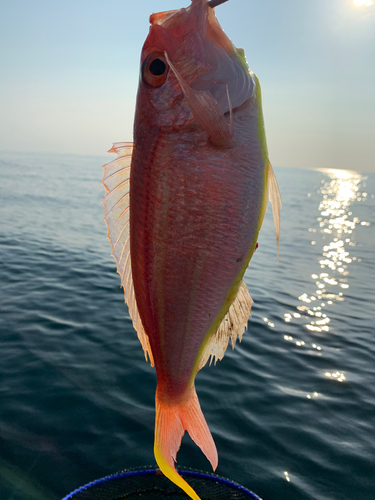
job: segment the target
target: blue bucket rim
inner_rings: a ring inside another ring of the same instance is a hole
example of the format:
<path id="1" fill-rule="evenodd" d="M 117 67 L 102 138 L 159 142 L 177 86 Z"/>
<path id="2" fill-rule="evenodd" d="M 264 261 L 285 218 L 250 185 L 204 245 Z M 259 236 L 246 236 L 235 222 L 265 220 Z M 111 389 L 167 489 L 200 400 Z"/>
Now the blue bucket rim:
<path id="1" fill-rule="evenodd" d="M 68 500 L 73 499 L 75 495 L 94 486 L 114 480 L 140 475 L 154 475 L 161 472 L 159 468 L 152 466 L 144 466 L 140 468 L 126 469 L 122 471 L 100 478 L 78 488 L 63 498 L 62 500 Z M 227 478 L 210 473 L 192 469 L 185 469 L 176 467 L 179 473 L 184 476 L 206 479 L 230 486 L 249 495 L 254 500 L 263 500 L 250 490 L 239 484 Z"/>

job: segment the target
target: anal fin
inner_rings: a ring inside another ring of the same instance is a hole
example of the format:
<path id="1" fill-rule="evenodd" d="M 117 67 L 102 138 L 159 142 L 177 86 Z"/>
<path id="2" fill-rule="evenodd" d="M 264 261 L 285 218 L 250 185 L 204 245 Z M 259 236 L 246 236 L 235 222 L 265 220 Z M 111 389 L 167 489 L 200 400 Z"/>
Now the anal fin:
<path id="1" fill-rule="evenodd" d="M 210 365 L 213 360 L 216 365 L 217 360 L 220 360 L 224 357 L 230 338 L 232 343 L 232 348 L 234 348 L 237 337 L 241 340 L 247 325 L 248 319 L 251 313 L 251 309 L 253 302 L 245 282 L 242 280 L 237 294 L 228 311 L 216 331 L 209 340 L 202 353 L 198 367 L 198 370 L 202 368 L 210 358 Z"/>

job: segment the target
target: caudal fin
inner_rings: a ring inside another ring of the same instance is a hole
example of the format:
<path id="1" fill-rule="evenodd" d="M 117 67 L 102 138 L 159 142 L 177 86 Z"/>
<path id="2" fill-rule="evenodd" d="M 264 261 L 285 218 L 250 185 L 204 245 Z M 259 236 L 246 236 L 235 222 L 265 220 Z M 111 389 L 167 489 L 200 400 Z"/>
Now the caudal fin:
<path id="1" fill-rule="evenodd" d="M 181 403 L 175 404 L 168 404 L 163 402 L 156 391 L 156 409 L 155 432 L 154 452 L 157 463 L 164 475 L 181 488 L 194 500 L 201 500 L 193 489 L 178 473 L 175 468 L 176 455 L 180 447 L 182 437 L 186 429 L 193 440 L 200 448 L 210 462 L 214 470 L 216 469 L 218 462 L 217 450 L 210 431 L 203 415 L 195 389 L 194 387 L 187 397 Z"/>

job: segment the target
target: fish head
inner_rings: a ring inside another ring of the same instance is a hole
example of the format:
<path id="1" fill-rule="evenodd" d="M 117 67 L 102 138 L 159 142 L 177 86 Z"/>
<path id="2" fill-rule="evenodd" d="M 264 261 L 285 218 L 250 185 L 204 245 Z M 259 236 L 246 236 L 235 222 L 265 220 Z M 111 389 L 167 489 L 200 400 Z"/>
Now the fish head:
<path id="1" fill-rule="evenodd" d="M 239 106 L 253 95 L 255 83 L 252 73 L 249 69 L 242 49 L 237 49 L 221 28 L 215 14 L 215 9 L 210 7 L 207 0 L 193 0 L 190 6 L 177 10 L 155 13 L 150 16 L 150 30 L 142 49 L 139 87 L 137 99 L 137 109 L 138 119 L 148 123 L 148 126 L 171 127 L 177 130 L 190 125 L 194 120 L 194 116 L 181 86 L 181 81 L 185 82 L 187 86 L 195 91 L 209 92 L 217 103 L 222 113 L 227 113 L 231 106 L 235 108 Z"/>

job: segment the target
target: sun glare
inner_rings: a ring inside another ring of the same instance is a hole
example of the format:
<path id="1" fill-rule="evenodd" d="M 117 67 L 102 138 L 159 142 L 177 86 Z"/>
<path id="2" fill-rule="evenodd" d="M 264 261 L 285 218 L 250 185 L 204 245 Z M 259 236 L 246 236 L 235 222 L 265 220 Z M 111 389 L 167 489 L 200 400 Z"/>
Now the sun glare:
<path id="1" fill-rule="evenodd" d="M 370 6 L 374 4 L 373 0 L 353 0 L 353 3 L 357 6 Z"/>

